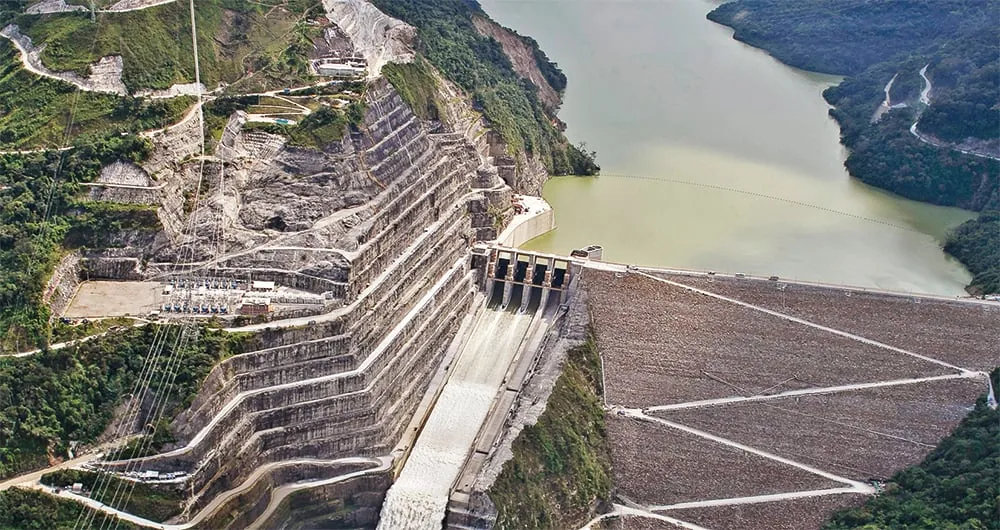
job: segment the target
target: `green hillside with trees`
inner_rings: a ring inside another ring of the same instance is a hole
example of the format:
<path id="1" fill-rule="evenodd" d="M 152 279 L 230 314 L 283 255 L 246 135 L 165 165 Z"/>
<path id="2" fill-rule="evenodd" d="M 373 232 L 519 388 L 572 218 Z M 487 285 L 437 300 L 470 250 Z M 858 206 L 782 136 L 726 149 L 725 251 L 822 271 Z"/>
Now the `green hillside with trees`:
<path id="1" fill-rule="evenodd" d="M 110 94 L 77 91 L 72 84 L 34 75 L 23 68 L 16 48 L 7 39 L 0 39 L 0 149 L 26 149 L 63 147 L 67 141 L 79 136 L 109 132 L 134 132 L 162 127 L 177 121 L 194 102 L 192 97 L 151 100 L 139 98 L 120 97 Z"/>
<path id="2" fill-rule="evenodd" d="M 71 441 L 87 444 L 94 442 L 108 425 L 115 407 L 132 391 L 157 332 L 157 326 L 149 325 L 142 327 L 130 327 L 75 346 L 18 358 L 0 358 L 0 479 L 43 467 L 54 459 L 65 458 Z M 173 352 L 180 327 L 165 328 L 167 344 L 157 362 L 149 388 L 170 394 L 165 417 L 171 418 L 188 405 L 212 366 L 224 357 L 243 351 L 247 336 L 202 328 L 197 340 L 188 340 L 186 348 L 179 352 L 172 370 L 167 370 L 167 360 Z"/>
<path id="3" fill-rule="evenodd" d="M 513 152 L 522 151 L 538 156 L 550 173 L 592 175 L 599 170 L 592 154 L 570 144 L 554 124 L 556 118 L 547 114 L 532 83 L 518 75 L 498 42 L 479 33 L 473 22 L 473 16 L 487 16 L 477 3 L 465 0 L 373 0 L 374 4 L 385 13 L 415 26 L 418 30 L 419 52 L 448 78 L 472 95 L 475 104 Z M 565 88 L 565 77 L 537 46 L 534 41 L 527 41 L 533 48 L 535 57 L 543 74 L 557 91 Z"/>
<path id="4" fill-rule="evenodd" d="M 513 458 L 507 462 L 488 492 L 498 511 L 497 529 L 578 528 L 610 503 L 612 488 L 611 457 L 607 439 L 602 397 L 601 363 L 594 339 L 590 338 L 585 344 L 570 350 L 562 373 L 556 383 L 546 405 L 546 409 L 535 424 L 524 428 L 512 445 Z"/>
<path id="5" fill-rule="evenodd" d="M 0 530 L 80 530 L 81 511 L 93 511 L 72 500 L 59 498 L 40 491 L 22 488 L 14 488 L 0 494 Z M 139 527 L 120 519 L 113 519 L 106 523 L 123 530 L 137 530 Z M 99 527 L 106 517 L 102 514 L 97 514 L 93 519 Z"/>
<path id="6" fill-rule="evenodd" d="M 843 511 L 835 515 L 824 530 L 1000 530 L 1000 411 L 989 408 L 984 397 L 979 399 L 975 408 L 952 434 L 947 438 L 920 464 L 900 472 L 893 477 L 883 493 L 871 499 L 862 507 Z M 992 377 L 994 388 L 1000 386 L 1000 369 L 993 371 Z"/>
<path id="7" fill-rule="evenodd" d="M 0 9 L 0 26 L 13 22 L 38 46 L 45 45 L 40 55 L 45 66 L 55 71 L 72 71 L 86 75 L 89 65 L 108 55 L 122 55 L 124 65 L 123 82 L 132 91 L 143 89 L 165 89 L 176 83 L 194 82 L 193 47 L 189 6 L 184 2 L 174 2 L 141 10 L 112 13 L 98 13 L 93 19 L 88 11 L 40 15 L 23 15 L 20 9 Z M 195 11 L 201 79 L 206 86 L 214 88 L 219 82 L 236 83 L 247 76 L 248 71 L 258 73 L 246 81 L 255 88 L 288 86 L 309 75 L 308 57 L 313 48 L 313 40 L 321 36 L 322 28 L 307 21 L 325 13 L 317 0 L 297 0 L 280 3 L 250 2 L 238 0 L 199 0 Z"/>
<path id="8" fill-rule="evenodd" d="M 850 151 L 845 165 L 853 177 L 912 199 L 984 212 L 955 231 L 944 248 L 962 261 L 973 274 L 972 292 L 997 292 L 1000 261 L 993 259 L 1000 248 L 1000 231 L 996 231 L 993 212 L 1000 210 L 1000 160 L 962 153 L 951 144 L 967 143 L 996 146 L 1000 138 L 1000 0 L 875 1 L 871 0 L 805 0 L 797 2 L 774 2 L 762 0 L 734 0 L 713 10 L 707 18 L 735 28 L 734 38 L 764 49 L 787 64 L 805 69 L 848 76 L 840 85 L 829 89 L 823 95 L 835 107 L 830 113 L 841 125 L 843 143 Z M 884 86 L 896 75 L 891 92 L 892 104 L 905 103 L 904 108 L 894 108 L 876 121 L 872 117 L 884 98 Z M 929 107 L 918 101 L 924 82 L 918 73 L 925 65 L 932 84 Z M 923 142 L 909 131 L 917 121 L 920 133 L 938 139 L 940 147 Z"/>
<path id="9" fill-rule="evenodd" d="M 72 150 L 0 155 L 0 353 L 9 353 L 43 346 L 47 343 L 49 311 L 41 302 L 43 290 L 54 265 L 64 251 L 83 246 L 100 246 L 91 237 L 103 237 L 100 231 L 111 223 L 122 229 L 155 229 L 160 226 L 157 218 L 149 215 L 146 206 L 115 206 L 113 218 L 95 220 L 96 209 L 112 207 L 93 204 L 85 205 L 79 200 L 81 184 L 96 179 L 101 166 L 118 160 L 137 161 L 147 156 L 151 147 L 148 141 L 133 135 L 111 134 L 107 136 L 88 136 L 77 139 Z"/>

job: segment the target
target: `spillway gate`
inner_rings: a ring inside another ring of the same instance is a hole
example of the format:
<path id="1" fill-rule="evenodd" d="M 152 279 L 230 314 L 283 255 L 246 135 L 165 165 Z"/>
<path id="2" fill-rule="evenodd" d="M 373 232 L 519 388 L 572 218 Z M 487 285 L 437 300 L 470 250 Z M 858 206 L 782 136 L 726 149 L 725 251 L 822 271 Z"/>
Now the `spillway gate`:
<path id="1" fill-rule="evenodd" d="M 565 257 L 503 247 L 491 247 L 486 266 L 484 287 L 488 297 L 487 304 L 492 307 L 515 308 L 520 312 L 533 312 L 538 309 L 563 303 L 570 280 L 572 262 Z"/>

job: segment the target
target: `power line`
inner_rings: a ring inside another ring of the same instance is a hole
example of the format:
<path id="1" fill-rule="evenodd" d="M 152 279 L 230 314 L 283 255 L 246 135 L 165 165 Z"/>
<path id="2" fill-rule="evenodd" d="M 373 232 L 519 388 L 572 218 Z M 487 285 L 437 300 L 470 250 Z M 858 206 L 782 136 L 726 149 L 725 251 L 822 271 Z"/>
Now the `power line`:
<path id="1" fill-rule="evenodd" d="M 141 429 L 153 424 L 153 431 L 144 436 L 135 445 L 125 464 L 125 476 L 144 465 L 140 457 L 151 447 L 157 426 L 166 410 L 172 388 L 177 376 L 180 358 L 190 339 L 195 334 L 193 322 L 181 322 L 171 348 L 163 367 L 158 388 L 152 395 L 152 403 L 142 421 Z M 188 243 L 187 248 L 182 248 L 172 267 L 174 274 L 185 262 L 190 263 L 194 256 L 194 242 L 187 240 L 196 228 L 205 166 L 205 141 L 203 103 L 198 55 L 194 2 L 190 0 L 189 4 L 192 28 L 192 35 L 201 155 L 198 164 L 198 177 L 194 198 L 194 209 L 181 233 L 180 244 Z M 121 439 L 126 429 L 133 428 L 152 385 L 154 368 L 160 363 L 169 333 L 168 326 L 160 326 L 147 353 L 143 370 L 136 383 L 139 390 L 133 393 L 128 412 L 120 425 L 115 439 Z M 109 502 L 104 503 L 110 508 L 120 510 L 129 503 L 135 487 L 135 482 L 125 486 L 126 480 L 119 480 Z M 92 498 L 99 499 L 109 491 L 113 471 L 103 469 L 91 493 Z M 98 511 L 94 510 L 87 511 L 85 506 L 80 514 L 87 513 L 86 517 L 79 517 L 73 528 L 86 528 L 93 523 Z M 110 527 L 112 519 L 110 514 L 105 512 L 100 528 Z M 121 525 L 121 519 L 115 517 L 114 529 Z"/>
<path id="2" fill-rule="evenodd" d="M 612 178 L 651 181 L 672 184 L 677 184 L 740 194 L 753 197 L 781 202 L 797 206 L 804 207 L 851 218 L 862 221 L 891 227 L 897 229 L 912 232 L 923 233 L 910 227 L 893 223 L 889 221 L 848 212 L 799 200 L 722 185 L 664 177 L 641 175 L 613 174 L 599 174 L 597 178 Z"/>
<path id="3" fill-rule="evenodd" d="M 156 428 L 159 424 L 166 410 L 173 384 L 176 380 L 178 365 L 181 356 L 192 336 L 197 335 L 193 321 L 186 321 L 180 326 L 172 351 L 167 359 L 157 394 L 147 416 L 147 425 L 152 425 L 153 429 L 135 448 L 126 468 L 141 469 L 144 462 L 136 458 L 149 449 L 153 442 Z M 189 5 L 196 91 L 197 99 L 200 145 L 199 173 L 194 198 L 194 207 L 186 229 L 189 236 L 194 234 L 200 210 L 199 206 L 202 185 L 204 177 L 206 146 L 203 99 L 198 52 L 196 14 L 193 0 L 189 0 Z M 129 504 L 136 485 L 134 481 L 120 498 L 117 487 L 109 507 L 116 509 L 115 503 L 120 501 L 119 510 Z M 194 260 L 196 241 L 190 241 L 187 247 L 187 259 L 181 258 L 175 262 L 173 267 L 175 271 L 184 263 L 190 263 Z M 109 514 L 105 514 L 105 521 L 102 521 L 101 530 L 105 528 L 104 522 L 109 520 Z M 122 521 L 118 517 L 113 528 L 117 529 Z"/>

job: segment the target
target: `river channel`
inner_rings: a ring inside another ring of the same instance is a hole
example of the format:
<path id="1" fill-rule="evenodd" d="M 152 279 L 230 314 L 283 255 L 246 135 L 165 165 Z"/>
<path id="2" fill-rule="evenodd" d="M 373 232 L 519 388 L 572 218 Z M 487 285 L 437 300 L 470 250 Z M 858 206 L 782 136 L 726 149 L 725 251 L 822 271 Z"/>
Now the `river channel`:
<path id="1" fill-rule="evenodd" d="M 558 229 L 525 244 L 528 249 L 562 253 L 593 243 L 605 246 L 605 260 L 656 266 L 737 272 L 887 289 L 951 295 L 962 294 L 970 275 L 958 262 L 942 253 L 941 242 L 949 229 L 972 217 L 972 213 L 902 199 L 852 180 L 842 166 L 846 154 L 821 92 L 839 78 L 801 71 L 783 65 L 764 52 L 732 40 L 732 31 L 704 18 L 715 4 L 706 0 L 480 0 L 484 8 L 498 22 L 534 38 L 567 75 L 569 84 L 559 117 L 568 123 L 567 136 L 597 151 L 603 175 L 595 178 L 559 177 L 549 180 L 543 193 L 555 210 Z"/>

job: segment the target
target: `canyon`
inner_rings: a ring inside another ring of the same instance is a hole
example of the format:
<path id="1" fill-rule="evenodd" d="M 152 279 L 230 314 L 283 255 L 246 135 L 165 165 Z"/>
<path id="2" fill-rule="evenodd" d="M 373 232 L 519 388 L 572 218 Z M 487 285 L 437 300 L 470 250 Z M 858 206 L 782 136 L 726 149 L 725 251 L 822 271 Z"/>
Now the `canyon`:
<path id="1" fill-rule="evenodd" d="M 100 439 L 42 471 L 77 471 L 120 480 L 110 500 L 70 484 L 47 484 L 38 472 L 7 479 L 0 488 L 28 487 L 85 505 L 84 526 L 104 526 L 100 516 L 158 529 L 317 528 L 488 528 L 503 525 L 506 508 L 494 501 L 494 485 L 518 460 L 520 435 L 540 422 L 573 349 L 592 341 L 599 348 L 601 413 L 605 411 L 615 498 L 585 499 L 581 526 L 639 520 L 696 528 L 719 521 L 716 509 L 763 505 L 755 520 L 765 527 L 796 501 L 824 517 L 834 508 L 862 501 L 896 470 L 919 461 L 985 392 L 994 397 L 985 372 L 993 367 L 1000 306 L 992 302 L 791 281 L 784 278 L 649 268 L 601 261 L 599 245 L 570 256 L 517 248 L 556 227 L 553 209 L 539 196 L 549 176 L 538 154 L 510 147 L 476 100 L 418 56 L 417 30 L 363 0 L 326 0 L 325 17 L 336 30 L 324 34 L 367 64 L 366 78 L 265 91 L 252 107 L 299 106 L 303 117 L 320 113 L 299 93 L 327 86 L 360 112 L 340 136 L 306 147 L 285 129 L 251 124 L 262 113 L 240 108 L 226 115 L 216 137 L 205 133 L 206 107 L 225 90 L 191 85 L 198 100 L 176 124 L 143 133 L 153 147 L 145 160 L 105 164 L 98 178 L 82 187 L 91 201 L 154 208 L 158 228 L 108 233 L 105 246 L 78 249 L 62 258 L 46 288 L 45 301 L 56 316 L 142 318 L 135 325 L 178 329 L 178 344 L 212 330 L 241 339 L 242 349 L 217 361 L 175 418 L 156 415 L 157 401 L 130 394 L 136 414 L 118 412 Z M 525 41 L 491 21 L 476 18 L 473 28 L 499 41 L 522 76 L 538 85 L 544 81 Z M 171 516 L 151 519 L 126 508 L 137 489 L 179 499 Z M 830 403 L 837 408 L 839 428 L 803 412 L 797 423 L 764 407 L 779 400 L 794 400 L 795 409 Z M 911 418 L 933 411 L 917 428 L 883 423 L 864 414 L 865 404 L 889 408 L 901 402 Z M 168 421 L 169 440 L 150 451 L 124 451 L 161 421 Z M 414 103 L 419 68 L 432 80 L 434 117 Z M 783 431 L 811 448 L 808 464 L 768 433 Z M 742 483 L 732 490 L 723 482 L 727 464 L 737 465 Z M 725 422 L 722 408 L 746 410 L 744 423 Z M 543 103 L 554 112 L 558 91 L 545 84 Z M 914 405 L 916 389 L 934 398 L 927 408 Z M 164 4 L 135 2 L 121 8 L 155 9 Z M 860 430 L 884 445 L 858 444 Z M 666 448 L 679 447 L 691 458 L 675 458 Z M 49 1 L 44 9 L 77 9 Z M 861 456 L 865 469 L 848 469 Z M 395 67 L 401 77 L 380 74 Z"/>

